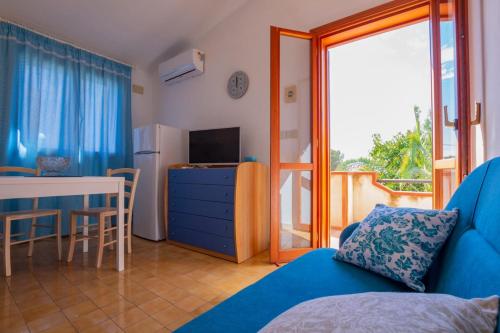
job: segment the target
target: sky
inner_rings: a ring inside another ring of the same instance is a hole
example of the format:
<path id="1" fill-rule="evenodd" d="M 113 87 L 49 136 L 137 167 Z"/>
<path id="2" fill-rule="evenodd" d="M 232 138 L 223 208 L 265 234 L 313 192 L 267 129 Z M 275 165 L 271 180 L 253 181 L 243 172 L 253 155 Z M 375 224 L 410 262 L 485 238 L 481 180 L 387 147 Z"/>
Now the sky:
<path id="1" fill-rule="evenodd" d="M 413 105 L 418 105 L 422 111 L 422 117 L 427 116 L 431 108 L 431 73 L 429 41 L 429 22 L 423 22 L 331 48 L 329 52 L 330 112 L 331 148 L 342 151 L 347 159 L 367 156 L 372 144 L 372 135 L 379 132 L 383 139 L 388 139 L 399 132 L 404 132 L 414 127 Z"/>

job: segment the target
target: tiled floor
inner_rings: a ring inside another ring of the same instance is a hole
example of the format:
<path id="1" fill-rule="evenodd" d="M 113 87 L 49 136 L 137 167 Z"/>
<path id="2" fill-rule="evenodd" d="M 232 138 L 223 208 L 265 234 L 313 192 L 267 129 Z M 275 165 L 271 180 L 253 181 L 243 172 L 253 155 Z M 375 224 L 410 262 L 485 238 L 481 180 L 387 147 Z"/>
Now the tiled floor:
<path id="1" fill-rule="evenodd" d="M 192 318 L 206 311 L 229 296 L 273 271 L 277 267 L 269 264 L 266 252 L 242 264 L 233 263 L 169 245 L 164 242 L 157 243 L 134 238 L 134 254 L 126 256 L 126 271 L 118 273 L 114 269 L 114 252 L 106 251 L 103 266 L 100 270 L 95 270 L 95 248 L 91 247 L 89 254 L 84 256 L 78 247 L 72 264 L 56 262 L 55 241 L 49 240 L 36 243 L 34 258 L 26 258 L 27 246 L 17 246 L 13 248 L 13 274 L 11 278 L 0 278 L 0 332 L 151 332 L 159 331 L 168 332 L 175 329 Z"/>

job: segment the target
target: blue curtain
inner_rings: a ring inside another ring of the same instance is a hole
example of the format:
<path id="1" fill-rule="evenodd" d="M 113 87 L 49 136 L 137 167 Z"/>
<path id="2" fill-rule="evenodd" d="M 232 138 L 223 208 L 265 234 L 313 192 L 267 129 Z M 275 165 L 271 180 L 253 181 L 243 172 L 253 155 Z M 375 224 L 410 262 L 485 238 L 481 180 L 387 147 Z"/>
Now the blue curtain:
<path id="1" fill-rule="evenodd" d="M 0 165 L 36 167 L 36 158 L 40 155 L 51 155 L 71 157 L 71 164 L 66 173 L 70 175 L 105 175 L 106 168 L 132 167 L 131 102 L 131 68 L 107 59 L 59 42 L 6 22 L 0 22 Z M 66 212 L 63 224 L 67 232 L 67 210 L 81 206 L 81 198 L 62 197 L 41 199 L 41 206 L 64 208 Z M 29 208 L 30 203 L 25 200 L 1 202 L 0 210 L 12 210 Z M 15 232 L 26 232 L 30 221 L 16 224 Z M 94 204 L 99 203 L 100 199 L 93 199 Z"/>

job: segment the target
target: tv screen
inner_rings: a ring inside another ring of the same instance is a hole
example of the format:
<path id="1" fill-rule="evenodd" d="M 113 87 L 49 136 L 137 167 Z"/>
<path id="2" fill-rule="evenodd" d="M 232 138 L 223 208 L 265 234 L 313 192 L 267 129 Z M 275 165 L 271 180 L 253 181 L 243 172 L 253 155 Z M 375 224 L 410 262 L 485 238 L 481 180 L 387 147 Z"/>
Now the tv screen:
<path id="1" fill-rule="evenodd" d="M 215 164 L 220 163 L 240 163 L 240 130 L 239 126 L 234 128 L 230 128 L 192 131 L 189 132 L 189 163 L 211 163 Z"/>

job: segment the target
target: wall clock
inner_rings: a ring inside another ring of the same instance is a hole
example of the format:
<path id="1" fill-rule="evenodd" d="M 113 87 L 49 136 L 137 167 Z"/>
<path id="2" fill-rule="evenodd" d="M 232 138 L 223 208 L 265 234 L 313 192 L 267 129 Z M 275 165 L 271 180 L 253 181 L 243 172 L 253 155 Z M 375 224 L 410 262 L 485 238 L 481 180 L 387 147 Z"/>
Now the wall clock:
<path id="1" fill-rule="evenodd" d="M 230 97 L 234 99 L 238 99 L 245 95 L 248 89 L 249 85 L 249 78 L 247 74 L 243 71 L 235 71 L 230 77 L 227 84 L 227 91 Z"/>

